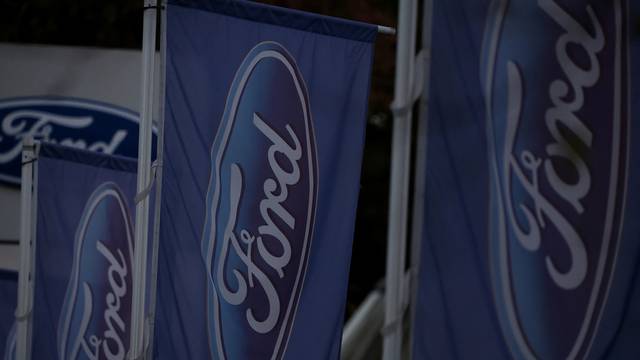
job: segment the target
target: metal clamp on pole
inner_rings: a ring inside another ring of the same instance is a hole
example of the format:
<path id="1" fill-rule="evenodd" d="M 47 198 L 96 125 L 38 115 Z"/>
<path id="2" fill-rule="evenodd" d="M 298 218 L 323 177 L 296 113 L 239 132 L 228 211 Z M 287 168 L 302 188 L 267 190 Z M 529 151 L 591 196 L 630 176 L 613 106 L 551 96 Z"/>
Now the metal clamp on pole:
<path id="1" fill-rule="evenodd" d="M 162 166 L 159 160 L 155 160 L 152 165 L 151 168 L 151 178 L 144 190 L 137 194 L 136 195 L 134 199 L 134 203 L 137 204 L 149 196 L 154 184 L 156 183 L 156 179 L 157 169 Z"/>
<path id="2" fill-rule="evenodd" d="M 22 160 L 21 165 L 23 167 L 37 161 L 38 157 L 37 155 L 38 151 L 38 142 L 34 141 L 33 138 L 25 138 L 22 146 L 23 152 Z"/>
<path id="3" fill-rule="evenodd" d="M 24 312 L 23 313 L 19 313 L 17 308 L 14 314 L 16 321 L 21 322 L 26 320 L 30 318 L 32 314 L 33 306 L 32 306 Z"/>
<path id="4" fill-rule="evenodd" d="M 405 104 L 398 104 L 395 100 L 391 102 L 390 109 L 391 111 L 394 116 L 394 118 L 405 117 L 410 113 L 413 107 L 413 101 L 404 103 Z"/>
<path id="5" fill-rule="evenodd" d="M 21 166 L 25 166 L 33 163 L 38 160 L 38 157 L 36 156 L 34 156 L 27 160 L 24 160 L 21 164 Z"/>
<path id="6" fill-rule="evenodd" d="M 411 83 L 410 86 L 411 91 L 408 96 L 408 100 L 403 104 L 398 103 L 397 99 L 394 99 L 389 107 L 394 117 L 406 117 L 412 110 L 415 103 L 422 94 L 424 87 L 425 67 L 430 55 L 425 49 L 421 49 L 415 57 L 414 62 L 413 76 L 409 79 Z"/>
<path id="7" fill-rule="evenodd" d="M 412 88 L 411 99 L 413 103 L 418 100 L 422 94 L 424 90 L 425 81 L 428 61 L 430 60 L 430 55 L 429 50 L 425 49 L 421 49 L 416 56 L 414 62 L 414 71 L 412 79 L 411 77 L 412 85 L 411 90 Z"/>
<path id="8" fill-rule="evenodd" d="M 144 0 L 143 6 L 143 10 L 145 11 L 149 9 L 159 9 L 157 0 Z"/>

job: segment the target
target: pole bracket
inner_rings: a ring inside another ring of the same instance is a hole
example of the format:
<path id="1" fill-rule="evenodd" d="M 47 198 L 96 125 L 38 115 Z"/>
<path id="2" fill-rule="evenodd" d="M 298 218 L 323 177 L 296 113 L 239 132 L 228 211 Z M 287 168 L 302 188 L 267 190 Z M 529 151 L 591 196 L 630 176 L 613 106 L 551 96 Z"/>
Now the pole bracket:
<path id="1" fill-rule="evenodd" d="M 404 104 L 399 104 L 395 99 L 390 105 L 390 109 L 394 117 L 405 117 L 410 112 L 413 107 L 413 103 L 414 102 L 410 101 Z"/>
<path id="2" fill-rule="evenodd" d="M 411 84 L 411 92 L 406 103 L 400 105 L 396 99 L 390 104 L 390 109 L 393 115 L 397 117 L 404 117 L 412 110 L 413 106 L 424 90 L 424 82 L 426 65 L 429 60 L 429 54 L 424 48 L 417 53 L 414 62 L 414 68 L 409 80 Z"/>
<path id="3" fill-rule="evenodd" d="M 17 322 L 21 322 L 26 320 L 30 318 L 32 314 L 33 306 L 32 306 L 23 313 L 18 313 L 18 309 L 14 314 L 15 318 Z"/>
<path id="4" fill-rule="evenodd" d="M 22 162 L 21 165 L 21 166 L 25 166 L 32 163 L 36 162 L 38 159 L 39 158 L 35 156 L 30 158 L 29 159 Z"/>
<path id="5" fill-rule="evenodd" d="M 143 9 L 144 10 L 153 9 L 157 9 L 159 8 L 158 1 L 156 0 L 144 0 Z"/>
<path id="6" fill-rule="evenodd" d="M 134 203 L 137 204 L 147 198 L 153 187 L 156 181 L 157 169 L 163 165 L 158 161 L 160 160 L 155 160 L 151 166 L 151 176 L 149 182 L 143 190 L 134 197 Z"/>

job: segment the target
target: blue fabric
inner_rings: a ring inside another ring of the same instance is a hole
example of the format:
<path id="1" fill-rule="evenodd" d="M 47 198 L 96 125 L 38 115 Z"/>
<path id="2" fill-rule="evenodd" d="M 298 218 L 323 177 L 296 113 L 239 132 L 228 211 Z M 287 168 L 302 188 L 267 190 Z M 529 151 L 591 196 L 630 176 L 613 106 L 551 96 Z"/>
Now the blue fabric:
<path id="1" fill-rule="evenodd" d="M 166 120 L 157 307 L 155 335 L 155 359 L 201 359 L 225 357 L 239 359 L 283 358 L 290 359 L 337 359 L 339 355 L 363 146 L 372 56 L 373 27 L 249 3 L 173 2 L 167 8 Z"/>
<path id="2" fill-rule="evenodd" d="M 108 169 L 129 172 L 137 172 L 137 161 L 133 158 L 117 155 L 111 155 L 85 150 L 47 143 L 41 143 L 39 154 L 42 156 L 53 159 L 64 159 L 64 160 L 93 166 Z"/>
<path id="3" fill-rule="evenodd" d="M 640 42 L 637 34 L 640 4 L 630 1 L 594 2 L 580 1 L 434 1 L 433 35 L 426 172 L 425 206 L 418 292 L 413 331 L 413 359 L 506 359 L 543 358 L 634 359 L 640 357 L 640 350 L 634 341 L 640 334 L 638 265 L 640 228 L 636 219 L 640 211 L 638 154 L 640 149 L 634 135 L 640 130 L 637 115 L 640 105 L 636 92 L 640 79 L 636 64 L 640 55 Z"/>
<path id="4" fill-rule="evenodd" d="M 33 359 L 56 359 L 105 357 L 108 353 L 118 356 L 128 349 L 132 282 L 133 216 L 135 208 L 133 201 L 136 189 L 135 160 L 85 152 L 43 143 L 36 164 L 36 184 L 37 210 L 32 352 Z"/>
<path id="5" fill-rule="evenodd" d="M 17 304 L 17 281 L 18 275 L 15 271 L 0 270 L 0 354 L 5 354 L 15 348 L 15 312 Z M 13 357 L 7 357 L 8 353 L 4 358 L 6 359 L 10 359 Z"/>
<path id="6" fill-rule="evenodd" d="M 377 34 L 377 26 L 345 19 L 335 18 L 263 4 L 239 0 L 168 0 L 169 4 L 198 9 L 256 22 L 278 26 L 285 26 L 294 29 L 363 42 L 374 42 Z"/>

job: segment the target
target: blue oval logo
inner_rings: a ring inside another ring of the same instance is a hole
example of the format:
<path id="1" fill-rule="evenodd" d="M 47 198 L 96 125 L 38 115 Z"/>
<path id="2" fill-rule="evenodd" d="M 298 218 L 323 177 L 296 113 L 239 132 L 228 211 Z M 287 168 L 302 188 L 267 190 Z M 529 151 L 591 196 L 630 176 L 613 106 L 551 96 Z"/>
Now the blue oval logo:
<path id="1" fill-rule="evenodd" d="M 20 184 L 20 154 L 22 150 L 22 139 L 31 135 L 34 139 L 82 149 L 137 158 L 138 134 L 138 115 L 130 111 L 110 105 L 86 100 L 67 98 L 34 97 L 0 101 L 0 181 L 12 184 Z"/>
<path id="2" fill-rule="evenodd" d="M 281 358 L 285 350 L 303 284 L 313 233 L 318 182 L 318 174 L 314 133 L 306 86 L 293 58 L 279 43 L 263 42 L 252 49 L 239 67 L 229 92 L 223 117 L 211 149 L 211 171 L 206 203 L 207 210 L 202 241 L 202 251 L 209 276 L 207 317 L 212 358 L 231 359 Z"/>
<path id="3" fill-rule="evenodd" d="M 76 231 L 73 262 L 71 275 L 58 324 L 58 350 L 60 359 L 90 358 L 124 359 L 129 346 L 130 335 L 129 322 L 131 311 L 133 244 L 133 236 L 131 218 L 125 196 L 115 183 L 107 182 L 101 185 L 93 192 L 86 205 Z"/>
<path id="4" fill-rule="evenodd" d="M 628 167 L 629 85 L 627 2 L 622 0 L 602 1 L 501 1 L 494 1 L 484 45 L 485 91 L 487 103 L 491 177 L 491 262 L 496 306 L 506 339 L 516 356 L 530 359 L 586 358 L 590 353 L 612 280 L 621 232 Z"/>

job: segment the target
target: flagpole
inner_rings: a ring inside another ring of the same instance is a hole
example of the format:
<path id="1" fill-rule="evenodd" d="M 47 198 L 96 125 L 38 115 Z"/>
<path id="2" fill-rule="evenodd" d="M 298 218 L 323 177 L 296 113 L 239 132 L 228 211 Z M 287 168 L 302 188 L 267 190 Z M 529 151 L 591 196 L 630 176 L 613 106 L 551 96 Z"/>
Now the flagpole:
<path id="1" fill-rule="evenodd" d="M 420 102 L 418 127 L 417 131 L 414 184 L 414 195 L 411 243 L 411 258 L 410 305 L 411 333 L 409 342 L 410 346 L 409 354 L 412 359 L 415 338 L 413 333 L 417 302 L 418 280 L 419 269 L 421 258 L 421 248 L 424 228 L 424 208 L 426 197 L 427 144 L 430 95 L 430 71 L 432 42 L 433 0 L 423 0 L 422 47 L 421 51 L 426 55 L 422 59 L 423 74 L 424 79 L 423 90 Z"/>
<path id="2" fill-rule="evenodd" d="M 139 128 L 137 194 L 143 194 L 151 183 L 151 170 L 150 166 L 151 158 L 153 94 L 156 28 L 157 0 L 144 0 L 142 55 L 142 87 L 141 108 Z M 135 238 L 134 251 L 131 320 L 131 331 L 129 359 L 138 359 L 143 356 L 144 346 L 145 302 L 148 239 L 149 221 L 149 196 L 143 196 L 139 199 L 136 197 Z"/>
<path id="3" fill-rule="evenodd" d="M 152 252 L 151 256 L 152 262 L 151 266 L 149 310 L 147 317 L 147 322 L 149 330 L 146 354 L 146 359 L 151 359 L 153 354 L 154 329 L 156 308 L 157 290 L 158 249 L 159 248 L 160 218 L 163 172 L 164 126 L 165 113 L 164 108 L 165 91 L 166 39 L 166 0 L 161 0 L 161 27 L 159 79 L 158 119 L 157 126 L 157 145 L 156 192 L 154 208 L 154 216 L 152 246 Z"/>
<path id="4" fill-rule="evenodd" d="M 391 106 L 394 116 L 391 166 L 389 215 L 387 241 L 387 256 L 385 286 L 385 325 L 383 329 L 383 360 L 389 360 L 401 359 L 402 335 L 402 322 L 404 303 L 404 273 L 406 252 L 409 179 L 409 168 L 411 144 L 412 94 L 413 86 L 412 82 L 415 51 L 415 43 L 417 0 L 401 0 L 399 4 L 398 23 L 398 35 L 396 50 L 396 67 L 394 100 Z"/>
<path id="5" fill-rule="evenodd" d="M 32 309 L 33 297 L 33 286 L 34 276 L 33 272 L 34 250 L 34 236 L 33 232 L 35 220 L 33 216 L 34 212 L 34 171 L 36 156 L 34 141 L 31 137 L 25 137 L 23 144 L 21 175 L 21 224 L 19 251 L 18 298 L 16 313 L 16 358 L 26 360 L 31 358 Z"/>

